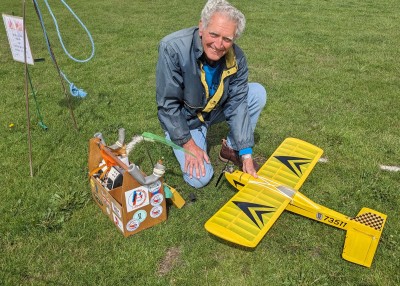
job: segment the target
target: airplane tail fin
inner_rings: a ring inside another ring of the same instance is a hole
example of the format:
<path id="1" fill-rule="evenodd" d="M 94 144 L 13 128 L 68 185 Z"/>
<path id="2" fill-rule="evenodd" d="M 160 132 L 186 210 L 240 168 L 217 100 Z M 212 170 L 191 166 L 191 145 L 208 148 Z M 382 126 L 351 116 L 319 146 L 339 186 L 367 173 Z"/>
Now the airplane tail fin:
<path id="1" fill-rule="evenodd" d="M 368 267 L 370 267 L 378 245 L 386 220 L 387 216 L 377 211 L 367 208 L 362 208 L 356 217 L 350 219 L 356 222 L 352 227 L 347 230 L 345 242 L 342 256 L 345 260 Z"/>

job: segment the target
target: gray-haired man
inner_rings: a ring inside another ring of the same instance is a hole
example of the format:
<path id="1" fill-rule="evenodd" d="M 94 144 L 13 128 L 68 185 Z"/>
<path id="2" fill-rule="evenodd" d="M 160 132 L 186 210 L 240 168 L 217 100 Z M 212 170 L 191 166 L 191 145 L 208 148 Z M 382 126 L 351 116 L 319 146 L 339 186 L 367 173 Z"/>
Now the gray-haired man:
<path id="1" fill-rule="evenodd" d="M 158 117 L 167 137 L 177 144 L 191 152 L 195 157 L 178 150 L 174 150 L 183 172 L 185 181 L 196 188 L 204 187 L 212 178 L 214 171 L 206 151 L 207 147 L 206 139 L 208 127 L 218 122 L 227 121 L 230 130 L 226 140 L 223 140 L 220 158 L 225 161 L 231 161 L 241 167 L 243 171 L 257 177 L 255 165 L 252 156 L 252 148 L 254 144 L 253 133 L 260 114 L 266 102 L 266 92 L 263 86 L 257 83 L 248 83 L 248 70 L 246 58 L 242 50 L 235 44 L 235 40 L 240 36 L 245 27 L 245 17 L 240 11 L 224 0 L 209 0 L 203 8 L 199 25 L 172 33 L 161 40 L 159 47 L 159 55 L 156 74 Z"/>

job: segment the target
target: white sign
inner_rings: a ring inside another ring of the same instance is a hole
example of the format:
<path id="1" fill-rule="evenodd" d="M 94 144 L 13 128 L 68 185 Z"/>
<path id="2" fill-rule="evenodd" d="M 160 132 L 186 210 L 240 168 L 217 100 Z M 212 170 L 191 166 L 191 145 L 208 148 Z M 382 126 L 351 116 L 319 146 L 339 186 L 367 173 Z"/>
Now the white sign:
<path id="1" fill-rule="evenodd" d="M 19 17 L 2 14 L 10 46 L 12 54 L 14 60 L 20 62 L 25 63 L 24 51 L 23 24 L 23 18 Z M 26 63 L 33 65 L 34 63 L 29 44 L 27 33 L 25 33 L 26 49 Z"/>

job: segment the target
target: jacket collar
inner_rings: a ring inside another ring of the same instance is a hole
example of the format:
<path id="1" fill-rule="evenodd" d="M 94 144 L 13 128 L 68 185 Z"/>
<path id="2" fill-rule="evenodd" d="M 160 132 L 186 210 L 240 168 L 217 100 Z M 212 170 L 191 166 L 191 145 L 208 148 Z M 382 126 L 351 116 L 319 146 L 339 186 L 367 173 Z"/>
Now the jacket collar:
<path id="1" fill-rule="evenodd" d="M 197 60 L 199 60 L 203 54 L 203 49 L 200 36 L 199 35 L 199 28 L 196 28 L 194 32 L 193 40 L 194 44 L 193 46 L 194 54 Z"/>

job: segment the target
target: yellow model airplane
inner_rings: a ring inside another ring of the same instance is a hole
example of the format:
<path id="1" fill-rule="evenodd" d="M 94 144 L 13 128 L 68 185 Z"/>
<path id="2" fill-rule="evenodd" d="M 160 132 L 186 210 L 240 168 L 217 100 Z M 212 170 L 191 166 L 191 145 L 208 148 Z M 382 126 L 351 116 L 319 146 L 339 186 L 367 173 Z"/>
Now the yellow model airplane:
<path id="1" fill-rule="evenodd" d="M 363 207 L 356 217 L 349 217 L 313 202 L 298 191 L 311 171 L 318 161 L 323 152 L 320 148 L 301 140 L 293 138 L 287 138 L 259 170 L 257 179 L 241 171 L 225 172 L 225 176 L 230 183 L 239 190 L 219 211 L 206 222 L 205 227 L 207 231 L 225 240 L 248 247 L 256 247 L 260 241 L 285 209 L 295 213 L 309 218 L 347 231 L 342 257 L 351 262 L 365 266 L 370 267 L 382 233 L 387 216 L 377 211 Z"/>

